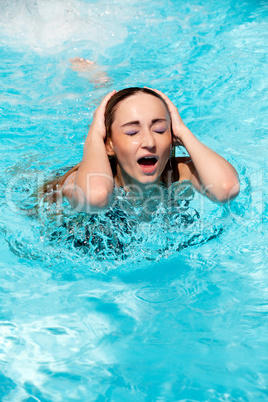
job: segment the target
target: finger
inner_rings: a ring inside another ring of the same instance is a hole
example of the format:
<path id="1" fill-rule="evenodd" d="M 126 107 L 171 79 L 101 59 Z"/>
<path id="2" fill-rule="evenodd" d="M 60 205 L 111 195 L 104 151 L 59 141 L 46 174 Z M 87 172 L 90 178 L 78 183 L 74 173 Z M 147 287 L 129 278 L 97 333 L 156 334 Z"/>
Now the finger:
<path id="1" fill-rule="evenodd" d="M 172 102 L 168 97 L 168 96 L 163 93 L 162 91 L 155 89 L 154 91 L 160 95 L 166 102 L 169 106 L 171 106 L 175 107 L 175 106 Z"/>
<path id="2" fill-rule="evenodd" d="M 162 92 L 155 88 L 151 88 L 146 86 L 143 87 L 159 94 L 164 98 L 166 95 L 165 96 Z"/>
<path id="3" fill-rule="evenodd" d="M 104 105 L 105 107 L 111 97 L 116 93 L 116 90 L 113 90 L 104 97 L 99 106 L 98 109 Z"/>
<path id="4" fill-rule="evenodd" d="M 177 109 L 176 107 L 168 97 L 167 95 L 166 95 L 161 91 L 160 90 L 147 87 L 143 87 L 149 89 L 155 92 L 161 96 L 165 101 L 167 104 L 170 110 L 171 109 L 170 111 L 172 111 L 173 108 L 174 110 Z"/>
<path id="5" fill-rule="evenodd" d="M 105 96 L 102 102 L 107 102 L 116 92 L 116 90 L 114 90 L 112 91 Z"/>
<path id="6" fill-rule="evenodd" d="M 149 89 L 159 94 L 162 94 L 160 95 L 164 97 L 165 96 L 166 98 L 166 95 L 162 92 L 159 90 L 155 88 L 151 88 L 146 86 L 144 86 L 144 88 Z"/>
<path id="7" fill-rule="evenodd" d="M 116 92 L 116 90 L 113 90 L 113 91 L 107 94 L 103 99 L 100 104 L 95 111 L 94 114 L 95 115 L 100 113 L 103 114 L 105 110 L 107 104 L 110 99 Z"/>

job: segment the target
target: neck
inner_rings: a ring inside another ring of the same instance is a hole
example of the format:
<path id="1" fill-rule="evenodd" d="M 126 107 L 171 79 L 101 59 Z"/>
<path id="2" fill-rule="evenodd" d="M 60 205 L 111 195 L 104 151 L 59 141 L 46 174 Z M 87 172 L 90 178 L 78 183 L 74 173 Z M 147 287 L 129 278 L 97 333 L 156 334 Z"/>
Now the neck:
<path id="1" fill-rule="evenodd" d="M 143 197 L 149 196 L 150 195 L 161 185 L 162 179 L 163 178 L 159 177 L 158 180 L 152 183 L 141 183 L 129 176 L 124 172 L 121 169 L 119 165 L 117 165 L 115 180 L 116 185 L 124 188 L 127 192 L 130 191 L 139 196 L 143 195 Z"/>

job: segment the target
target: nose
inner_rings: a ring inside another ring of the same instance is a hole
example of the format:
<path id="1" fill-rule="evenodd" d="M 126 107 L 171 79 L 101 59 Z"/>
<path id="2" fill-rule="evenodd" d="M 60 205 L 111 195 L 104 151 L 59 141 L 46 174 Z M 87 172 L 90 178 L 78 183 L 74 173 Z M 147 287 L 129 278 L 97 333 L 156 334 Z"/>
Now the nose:
<path id="1" fill-rule="evenodd" d="M 156 146 L 155 138 L 152 132 L 148 129 L 144 129 L 142 133 L 142 146 L 143 148 L 152 149 Z"/>

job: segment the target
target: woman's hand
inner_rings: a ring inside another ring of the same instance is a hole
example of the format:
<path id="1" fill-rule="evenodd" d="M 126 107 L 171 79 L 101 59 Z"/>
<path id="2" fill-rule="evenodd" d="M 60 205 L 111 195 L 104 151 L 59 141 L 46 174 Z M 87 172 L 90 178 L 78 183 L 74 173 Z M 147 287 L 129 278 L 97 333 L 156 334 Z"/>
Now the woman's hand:
<path id="1" fill-rule="evenodd" d="M 183 145 L 183 141 L 182 139 L 185 127 L 186 127 L 181 117 L 177 108 L 165 94 L 160 91 L 156 89 L 152 89 L 154 91 L 160 95 L 165 101 L 168 107 L 170 113 L 171 119 L 171 123 L 173 135 L 173 142 L 174 146 L 181 145 Z"/>
<path id="2" fill-rule="evenodd" d="M 92 136 L 92 135 L 96 136 L 100 138 L 104 141 L 106 137 L 105 118 L 105 112 L 106 106 L 111 97 L 116 93 L 116 90 L 113 90 L 113 91 L 107 94 L 102 101 L 98 107 L 95 111 L 93 115 L 93 120 L 88 133 L 88 136 Z"/>

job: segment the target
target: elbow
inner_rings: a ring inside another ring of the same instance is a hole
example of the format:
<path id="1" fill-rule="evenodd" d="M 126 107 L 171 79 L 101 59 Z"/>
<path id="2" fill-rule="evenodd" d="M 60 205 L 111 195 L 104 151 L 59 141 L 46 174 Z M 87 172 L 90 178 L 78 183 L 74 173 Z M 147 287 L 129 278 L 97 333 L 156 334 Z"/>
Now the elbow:
<path id="1" fill-rule="evenodd" d="M 227 203 L 233 199 L 238 195 L 240 190 L 240 186 L 238 178 L 233 179 L 227 180 L 222 183 L 220 191 L 216 194 L 216 200 L 220 203 Z"/>
<path id="2" fill-rule="evenodd" d="M 100 188 L 101 189 L 96 188 L 93 192 L 92 190 L 89 195 L 84 197 L 84 203 L 87 211 L 91 212 L 95 212 L 100 211 L 109 207 L 112 194 L 112 193 L 107 190 L 108 189 Z"/>
<path id="3" fill-rule="evenodd" d="M 70 203 L 74 209 L 80 212 L 95 213 L 101 212 L 109 207 L 112 197 L 113 192 L 108 189 L 101 187 L 97 187 L 87 193 L 85 193 L 80 189 L 76 187 L 73 191 L 71 197 L 68 197 Z"/>

